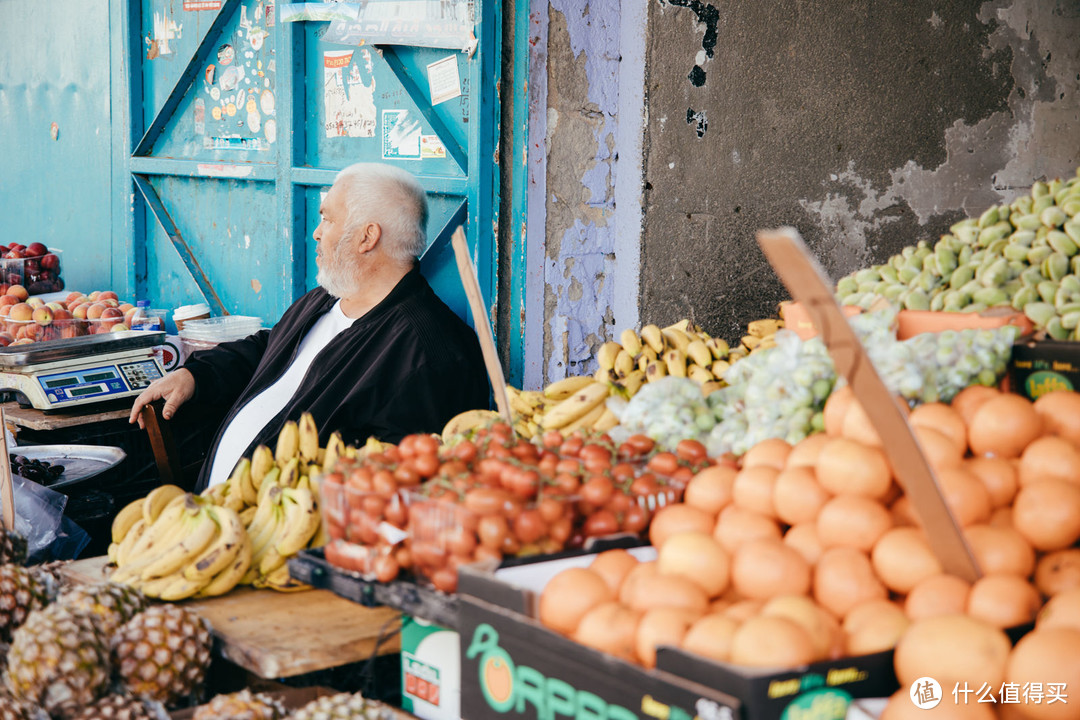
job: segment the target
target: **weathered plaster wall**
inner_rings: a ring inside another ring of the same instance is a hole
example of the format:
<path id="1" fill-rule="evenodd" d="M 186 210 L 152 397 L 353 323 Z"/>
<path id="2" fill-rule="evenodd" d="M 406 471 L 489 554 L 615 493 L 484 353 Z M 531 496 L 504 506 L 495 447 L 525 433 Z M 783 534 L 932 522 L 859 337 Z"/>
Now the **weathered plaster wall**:
<path id="1" fill-rule="evenodd" d="M 733 340 L 748 320 L 771 315 L 786 294 L 753 241 L 756 229 L 794 224 L 833 277 L 886 258 L 917 239 L 937 237 L 950 222 L 1020 193 L 1036 179 L 1072 175 L 1080 157 L 1080 0 L 999 0 L 974 4 L 963 0 L 747 2 L 708 0 L 649 0 L 644 233 L 642 252 L 640 311 L 642 322 L 668 323 L 688 315 L 704 327 Z"/>

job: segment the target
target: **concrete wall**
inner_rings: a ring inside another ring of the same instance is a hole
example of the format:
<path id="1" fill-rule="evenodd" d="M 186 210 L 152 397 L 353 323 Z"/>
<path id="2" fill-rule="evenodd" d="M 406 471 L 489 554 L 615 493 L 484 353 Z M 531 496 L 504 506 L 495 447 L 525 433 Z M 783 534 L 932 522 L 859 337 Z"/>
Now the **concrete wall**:
<path id="1" fill-rule="evenodd" d="M 1080 0 L 1000 0 L 979 3 L 959 0 L 748 2 L 708 0 L 650 0 L 648 7 L 647 93 L 644 232 L 641 255 L 639 308 L 642 321 L 666 324 L 688 315 L 711 332 L 734 340 L 748 320 L 773 315 L 777 302 L 787 296 L 754 243 L 754 232 L 763 226 L 796 225 L 833 278 L 883 259 L 922 238 L 935 239 L 952 221 L 1023 192 L 1036 179 L 1073 175 L 1080 155 Z M 583 332 L 592 331 L 596 318 L 590 316 Z"/>

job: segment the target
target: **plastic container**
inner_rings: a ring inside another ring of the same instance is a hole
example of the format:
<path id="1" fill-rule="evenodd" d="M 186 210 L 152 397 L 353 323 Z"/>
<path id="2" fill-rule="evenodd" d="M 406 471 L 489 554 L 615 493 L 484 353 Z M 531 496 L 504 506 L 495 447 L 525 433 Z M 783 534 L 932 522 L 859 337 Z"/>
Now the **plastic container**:
<path id="1" fill-rule="evenodd" d="M 342 472 L 326 474 L 320 482 L 323 522 L 334 544 L 326 553 L 327 560 L 338 567 L 360 573 L 366 579 L 376 579 L 378 558 L 388 555 L 404 544 L 408 537 L 408 496 L 405 490 L 398 488 L 391 475 L 388 482 L 396 486 L 392 489 L 380 491 L 366 489 L 376 471 L 364 468 L 350 470 L 348 482 Z M 361 475 L 367 476 L 365 483 Z"/>
<path id="2" fill-rule="evenodd" d="M 0 259 L 0 295 L 5 294 L 12 285 L 21 285 L 32 295 L 61 291 L 65 288 L 61 275 L 62 251 L 50 247 L 45 253 L 32 257 Z"/>
<path id="3" fill-rule="evenodd" d="M 262 325 L 261 317 L 231 315 L 215 318 L 181 320 L 178 324 L 183 326 L 178 333 L 187 353 L 214 347 L 219 343 L 243 339 L 261 329 Z M 177 322 L 175 311 L 172 319 Z"/>
<path id="4" fill-rule="evenodd" d="M 4 318 L 0 325 L 0 345 L 9 345 L 15 343 L 24 344 L 28 341 L 33 342 L 41 342 L 78 337 L 88 334 L 84 322 L 72 318 L 52 319 L 47 323 L 43 324 L 34 320 L 21 321 Z"/>
<path id="5" fill-rule="evenodd" d="M 204 303 L 199 303 L 177 307 L 173 312 L 173 320 L 177 327 L 177 332 L 182 331 L 186 322 L 194 320 L 209 319 L 211 312 L 209 306 Z"/>

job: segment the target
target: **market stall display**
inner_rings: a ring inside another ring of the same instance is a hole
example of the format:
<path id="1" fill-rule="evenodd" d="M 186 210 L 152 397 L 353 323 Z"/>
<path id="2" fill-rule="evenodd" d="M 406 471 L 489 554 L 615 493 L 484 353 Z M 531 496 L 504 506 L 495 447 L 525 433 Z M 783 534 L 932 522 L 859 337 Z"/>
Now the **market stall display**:
<path id="1" fill-rule="evenodd" d="M 34 295 L 64 290 L 64 282 L 61 276 L 61 264 L 62 252 L 57 249 L 49 248 L 41 242 L 33 242 L 28 245 L 15 242 L 6 245 L 0 245 L 0 296 L 18 287 L 25 294 Z"/>

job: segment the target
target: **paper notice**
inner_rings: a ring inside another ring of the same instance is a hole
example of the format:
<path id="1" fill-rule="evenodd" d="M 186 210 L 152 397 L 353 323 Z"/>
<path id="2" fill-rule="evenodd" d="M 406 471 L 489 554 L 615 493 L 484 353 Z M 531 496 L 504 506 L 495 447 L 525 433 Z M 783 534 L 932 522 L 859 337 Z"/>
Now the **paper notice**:
<path id="1" fill-rule="evenodd" d="M 461 92 L 457 55 L 452 55 L 427 65 L 428 76 L 432 105 L 436 105 L 460 96 Z"/>
<path id="2" fill-rule="evenodd" d="M 421 157 L 420 148 L 421 126 L 419 118 L 412 116 L 408 110 L 402 109 L 382 110 L 382 158 L 387 159 L 416 159 Z"/>
<path id="3" fill-rule="evenodd" d="M 374 100 L 375 80 L 371 75 L 369 84 L 365 83 L 359 66 L 353 64 L 353 51 L 324 51 L 324 121 L 326 137 L 374 137 L 377 117 Z"/>

